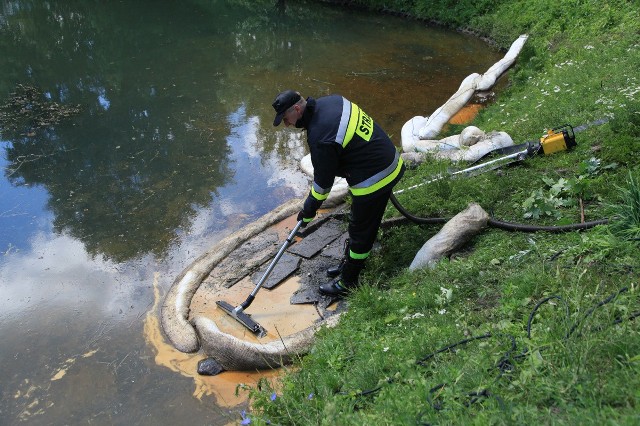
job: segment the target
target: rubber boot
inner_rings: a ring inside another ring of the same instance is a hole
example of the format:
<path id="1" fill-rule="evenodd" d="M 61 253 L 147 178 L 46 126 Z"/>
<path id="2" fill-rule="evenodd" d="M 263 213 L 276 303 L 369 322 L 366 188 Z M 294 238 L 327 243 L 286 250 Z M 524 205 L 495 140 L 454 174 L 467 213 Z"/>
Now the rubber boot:
<path id="1" fill-rule="evenodd" d="M 333 278 L 338 277 L 341 273 L 344 265 L 346 261 L 349 256 L 349 239 L 347 238 L 344 243 L 344 254 L 339 264 L 339 265 L 332 267 L 328 268 L 326 272 L 329 277 Z"/>
<path id="2" fill-rule="evenodd" d="M 320 286 L 319 289 L 320 293 L 327 296 L 339 297 L 343 297 L 351 290 L 357 287 L 360 273 L 364 266 L 364 261 L 347 258 L 347 260 L 344 264 L 342 270 L 341 277 Z"/>

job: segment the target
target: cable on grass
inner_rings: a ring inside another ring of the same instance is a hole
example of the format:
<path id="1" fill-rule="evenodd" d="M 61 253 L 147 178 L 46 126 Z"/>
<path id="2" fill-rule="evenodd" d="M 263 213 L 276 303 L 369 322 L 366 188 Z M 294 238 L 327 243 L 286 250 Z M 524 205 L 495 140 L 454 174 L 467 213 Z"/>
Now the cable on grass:
<path id="1" fill-rule="evenodd" d="M 613 301 L 621 294 L 629 290 L 625 287 L 612 294 L 586 311 L 584 315 L 570 327 L 564 338 L 565 340 L 571 337 L 571 336 L 584 320 L 593 314 L 595 310 Z M 537 303 L 530 315 L 527 324 L 527 337 L 531 339 L 531 331 L 533 320 L 540 307 L 544 304 L 555 299 L 560 301 L 564 304 L 567 321 L 570 317 L 570 312 L 568 304 L 560 296 L 554 295 L 546 298 Z M 449 345 L 430 354 L 416 363 L 425 367 L 425 361 L 433 357 L 437 354 L 447 351 L 457 346 L 476 340 L 502 335 L 502 333 L 499 334 L 488 333 L 474 338 L 465 339 L 459 342 Z M 512 335 L 508 335 L 512 340 L 512 348 L 496 363 L 496 367 L 501 371 L 496 380 L 503 376 L 505 372 L 511 371 L 512 364 L 509 361 L 511 352 L 516 350 L 516 342 Z M 479 397 L 485 397 L 489 395 L 500 398 L 486 389 L 469 400 L 468 406 L 480 399 Z M 514 360 L 520 360 L 526 357 L 529 353 L 529 349 L 525 347 L 521 353 L 513 357 Z M 437 411 L 442 410 L 442 403 L 433 404 L 430 395 L 427 399 L 430 405 Z M 640 316 L 640 311 L 632 313 L 625 320 L 632 320 Z M 431 389 L 430 394 L 446 386 L 446 384 L 441 384 Z M 611 325 L 619 324 L 625 319 L 618 317 L 613 321 Z M 604 330 L 604 326 L 597 329 L 596 331 Z M 538 350 L 543 350 L 549 347 L 548 345 Z"/>
<path id="2" fill-rule="evenodd" d="M 448 345 L 433 352 L 416 361 L 417 365 L 426 367 L 428 361 L 437 355 L 446 352 L 457 353 L 458 346 L 465 346 L 469 343 L 494 337 L 507 337 L 510 342 L 510 347 L 496 363 L 494 367 L 498 369 L 499 373 L 494 383 L 507 373 L 512 373 L 515 369 L 514 361 L 523 360 L 529 354 L 529 350 L 526 346 L 518 355 L 512 355 L 518 350 L 516 340 L 513 335 L 504 333 L 493 333 L 489 332 L 479 336 L 470 337 Z M 615 300 L 619 295 L 628 291 L 628 287 L 624 287 L 606 298 L 587 310 L 583 316 L 571 326 L 563 338 L 568 340 L 580 325 L 599 308 Z M 494 398 L 502 411 L 506 411 L 506 406 L 502 398 L 488 389 L 476 390 L 465 395 L 466 400 L 462 405 L 468 407 L 483 399 Z M 537 303 L 530 313 L 527 323 L 527 338 L 531 338 L 531 331 L 534 318 L 541 306 L 553 300 L 558 300 L 564 305 L 567 322 L 570 318 L 570 309 L 565 300 L 559 296 L 554 295 L 545 298 Z M 434 410 L 439 411 L 443 409 L 443 403 L 437 399 L 440 391 L 446 387 L 448 383 L 441 383 L 431 388 L 427 396 L 427 402 Z M 640 311 L 635 311 L 625 318 L 617 317 L 610 325 L 619 324 L 626 320 L 630 321 L 640 316 Z M 354 397 L 364 397 L 376 394 L 382 389 L 383 384 L 375 388 L 356 393 Z M 426 414 L 423 409 L 417 416 L 417 424 L 428 424 L 420 420 Z M 537 349 L 541 351 L 546 349 L 551 345 L 547 345 Z M 393 383 L 394 379 L 386 379 L 387 384 Z M 594 330 L 599 331 L 604 330 L 605 325 Z M 338 393 L 345 395 L 350 393 L 342 391 Z"/>

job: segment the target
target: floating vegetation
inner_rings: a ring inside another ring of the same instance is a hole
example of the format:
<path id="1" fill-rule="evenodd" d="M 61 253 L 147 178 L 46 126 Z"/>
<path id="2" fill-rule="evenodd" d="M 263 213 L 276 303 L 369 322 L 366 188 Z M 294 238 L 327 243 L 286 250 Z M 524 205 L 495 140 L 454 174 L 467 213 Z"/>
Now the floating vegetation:
<path id="1" fill-rule="evenodd" d="M 80 105 L 62 105 L 47 99 L 41 91 L 33 86 L 18 84 L 15 91 L 10 94 L 6 103 L 0 106 L 0 131 L 17 134 L 23 136 L 34 136 L 36 130 L 53 126 L 77 114 L 81 111 Z"/>
<path id="2" fill-rule="evenodd" d="M 380 69 L 368 72 L 358 72 L 352 71 L 347 73 L 347 76 L 359 77 L 360 76 L 380 76 L 387 75 L 390 70 L 386 69 L 382 68 L 384 69 Z"/>

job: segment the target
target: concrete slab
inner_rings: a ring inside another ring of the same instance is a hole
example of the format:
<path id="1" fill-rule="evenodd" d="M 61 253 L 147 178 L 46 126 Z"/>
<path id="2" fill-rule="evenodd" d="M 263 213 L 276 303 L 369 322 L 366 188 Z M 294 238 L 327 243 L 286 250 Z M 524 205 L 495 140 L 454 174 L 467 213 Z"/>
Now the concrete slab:
<path id="1" fill-rule="evenodd" d="M 280 259 L 263 285 L 263 288 L 272 289 L 295 272 L 297 269 L 302 259 L 299 257 L 285 252 Z M 252 275 L 252 281 L 256 286 L 273 260 L 271 259 L 259 270 Z"/>
<path id="2" fill-rule="evenodd" d="M 311 234 L 307 236 L 301 241 L 290 247 L 288 251 L 308 259 L 316 255 L 325 248 L 328 244 L 332 242 L 345 232 L 342 223 L 336 220 L 328 220 L 327 222 L 317 229 Z"/>
<path id="3" fill-rule="evenodd" d="M 330 243 L 326 248 L 322 250 L 322 255 L 335 259 L 339 262 L 344 255 L 344 244 L 348 236 L 348 234 L 345 230 L 344 233 L 337 239 Z"/>

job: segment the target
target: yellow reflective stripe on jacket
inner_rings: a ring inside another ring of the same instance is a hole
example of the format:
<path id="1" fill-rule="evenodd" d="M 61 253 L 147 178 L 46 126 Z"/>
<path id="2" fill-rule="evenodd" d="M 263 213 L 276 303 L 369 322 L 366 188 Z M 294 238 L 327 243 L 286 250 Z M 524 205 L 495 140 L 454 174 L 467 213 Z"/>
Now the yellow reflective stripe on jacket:
<path id="1" fill-rule="evenodd" d="M 399 174 L 402 168 L 403 161 L 398 152 L 396 152 L 394 160 L 390 166 L 362 182 L 356 185 L 350 187 L 350 191 L 354 196 L 358 196 L 370 194 L 385 186 L 396 178 Z"/>
<path id="2" fill-rule="evenodd" d="M 373 133 L 373 120 L 354 103 L 343 98 L 343 108 L 340 122 L 336 137 L 336 142 L 342 145 L 343 149 L 350 142 L 355 134 L 359 135 L 364 141 L 369 141 Z"/>
<path id="3" fill-rule="evenodd" d="M 349 257 L 353 259 L 365 259 L 369 257 L 370 252 L 365 253 L 361 254 L 356 253 L 351 250 L 349 252 Z"/>
<path id="4" fill-rule="evenodd" d="M 321 187 L 314 182 L 312 183 L 310 194 L 311 193 L 312 197 L 319 201 L 323 201 L 327 199 L 330 192 L 331 188 L 326 189 Z"/>
<path id="5" fill-rule="evenodd" d="M 350 115 L 348 125 L 345 136 L 344 140 L 342 143 L 343 148 L 346 147 L 353 137 L 355 133 L 360 111 L 359 107 L 355 104 L 351 102 L 350 111 Z"/>

